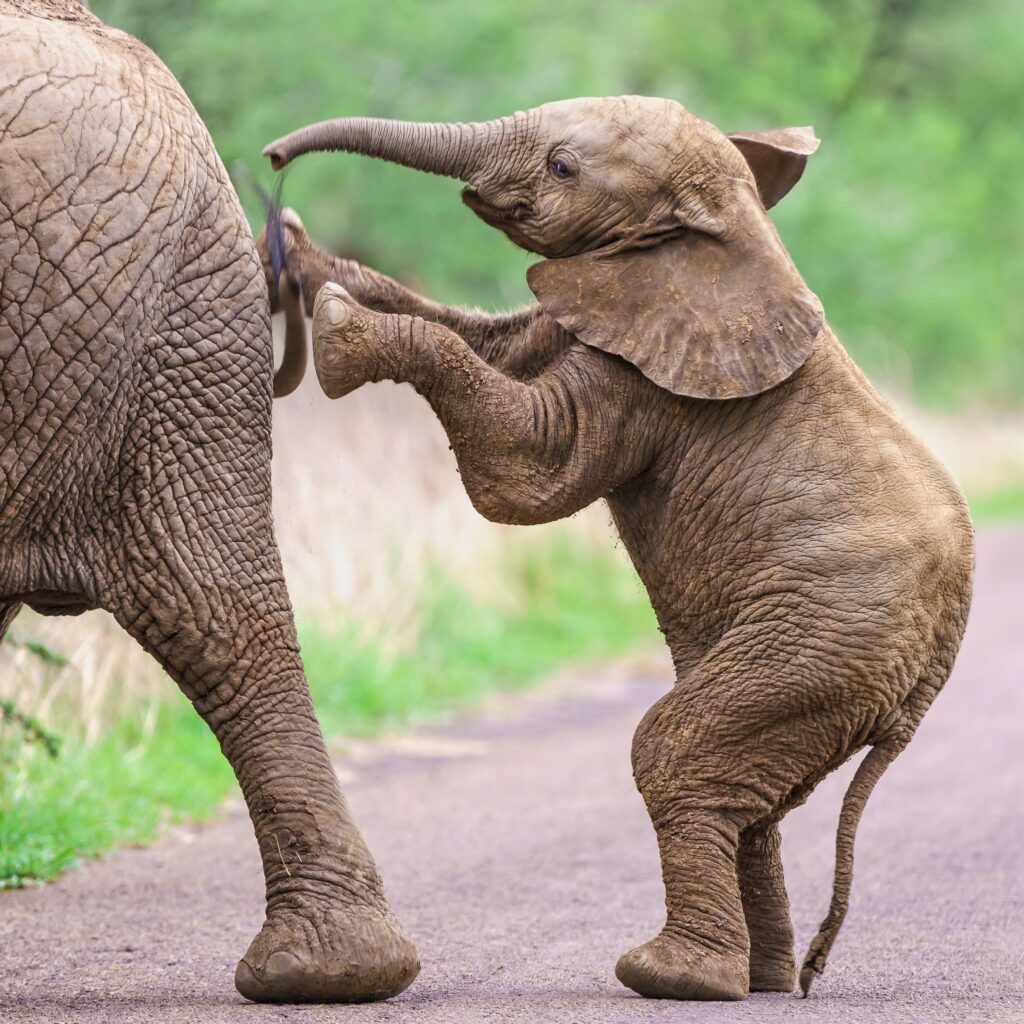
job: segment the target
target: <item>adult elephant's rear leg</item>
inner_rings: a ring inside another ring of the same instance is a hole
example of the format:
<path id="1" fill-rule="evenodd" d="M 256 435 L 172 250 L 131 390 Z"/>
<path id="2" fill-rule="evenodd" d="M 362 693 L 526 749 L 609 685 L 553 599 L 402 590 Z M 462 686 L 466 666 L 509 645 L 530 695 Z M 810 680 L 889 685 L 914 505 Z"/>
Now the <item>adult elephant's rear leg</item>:
<path id="1" fill-rule="evenodd" d="M 228 509 L 184 508 L 177 524 L 154 508 L 134 521 L 134 536 L 117 562 L 124 579 L 106 601 L 123 626 L 160 660 L 213 730 L 238 779 L 253 822 L 263 862 L 267 894 L 266 922 L 237 967 L 236 984 L 243 996 L 260 1001 L 359 1001 L 385 998 L 405 989 L 419 970 L 416 953 L 387 904 L 379 873 L 341 795 L 314 713 L 299 655 L 293 623 L 268 513 L 257 513 L 241 500 L 237 514 Z M 158 506 L 171 499 L 164 495 L 151 501 Z M 167 494 L 187 493 L 188 488 L 171 488 Z"/>
<path id="2" fill-rule="evenodd" d="M 0 602 L 0 641 L 2 641 L 10 625 L 16 617 L 21 608 L 21 604 L 17 602 Z"/>
<path id="3" fill-rule="evenodd" d="M 750 991 L 794 991 L 797 979 L 793 930 L 788 897 L 785 886 L 781 853 L 781 837 L 778 823 L 749 826 L 740 835 L 737 864 L 742 904 L 750 942 L 750 959 L 749 982 Z"/>

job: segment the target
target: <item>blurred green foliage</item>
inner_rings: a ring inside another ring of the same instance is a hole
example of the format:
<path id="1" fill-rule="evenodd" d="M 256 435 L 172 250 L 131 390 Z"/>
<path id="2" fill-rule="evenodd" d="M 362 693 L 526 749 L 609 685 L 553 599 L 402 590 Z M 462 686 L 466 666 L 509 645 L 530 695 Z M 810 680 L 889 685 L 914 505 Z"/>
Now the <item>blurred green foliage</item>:
<path id="1" fill-rule="evenodd" d="M 976 525 L 995 523 L 1024 522 L 1024 480 L 1011 478 L 995 488 L 975 494 L 967 493 L 972 517 Z"/>
<path id="2" fill-rule="evenodd" d="M 606 549 L 582 544 L 567 533 L 548 543 L 526 547 L 503 565 L 503 582 L 509 593 L 505 602 L 482 601 L 454 582 L 439 565 L 418 601 L 420 627 L 416 643 L 409 650 L 395 650 L 362 639 L 351 625 L 323 620 L 298 622 L 303 659 L 321 726 L 328 735 L 376 732 L 388 727 L 419 721 L 441 712 L 464 709 L 496 690 L 522 689 L 573 663 L 606 661 L 657 639 L 658 630 L 653 610 L 637 574 Z"/>
<path id="3" fill-rule="evenodd" d="M 263 145 L 297 126 L 328 117 L 359 114 L 430 120 L 480 120 L 567 96 L 636 93 L 674 97 L 727 130 L 814 123 L 824 142 L 801 184 L 774 214 L 784 239 L 843 339 L 870 372 L 930 403 L 1019 405 L 1024 389 L 1024 195 L 1019 168 L 1024 164 L 1024 23 L 1019 0 L 787 0 L 786 4 L 749 0 L 636 0 L 628 5 L 607 0 L 477 0 L 391 0 L 387 3 L 325 0 L 94 0 L 96 13 L 147 41 L 176 73 L 205 119 L 228 167 L 242 160 L 267 184 L 271 174 L 258 155 Z M 445 300 L 489 306 L 517 304 L 530 299 L 523 273 L 531 259 L 460 207 L 457 184 L 358 157 L 332 154 L 305 157 L 290 170 L 284 198 L 300 212 L 314 237 Z M 255 224 L 263 219 L 255 198 L 243 196 Z"/>

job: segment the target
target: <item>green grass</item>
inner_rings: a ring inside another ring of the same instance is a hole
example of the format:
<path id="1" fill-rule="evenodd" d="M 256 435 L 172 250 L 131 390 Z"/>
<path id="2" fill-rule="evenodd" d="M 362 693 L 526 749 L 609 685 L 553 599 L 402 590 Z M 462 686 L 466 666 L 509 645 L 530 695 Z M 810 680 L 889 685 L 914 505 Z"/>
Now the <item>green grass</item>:
<path id="1" fill-rule="evenodd" d="M 1024 480 L 1017 480 L 1004 483 L 999 487 L 968 496 L 972 517 L 977 524 L 1014 522 L 1024 521 Z"/>
<path id="2" fill-rule="evenodd" d="M 329 629 L 318 623 L 299 624 L 303 656 L 319 715 L 327 734 L 367 732 L 465 706 L 491 691 L 521 688 L 574 661 L 611 658 L 659 635 L 653 613 L 636 574 L 609 553 L 563 540 L 525 553 L 509 566 L 510 601 L 504 606 L 479 602 L 441 575 L 421 599 L 421 632 L 412 650 L 392 652 L 357 641 L 351 629 Z"/>
<path id="3" fill-rule="evenodd" d="M 439 574 L 422 599 L 422 623 L 413 649 L 389 653 L 385 644 L 359 637 L 354 628 L 300 622 L 303 656 L 326 735 L 369 734 L 389 726 L 468 706 L 492 690 L 523 687 L 574 661 L 612 657 L 657 637 L 653 614 L 636 575 L 609 553 L 563 539 L 508 560 L 509 600 L 501 605 L 476 600 Z M 180 694 L 170 693 L 154 729 L 144 734 L 129 712 L 99 742 L 89 745 L 66 738 L 55 758 L 11 721 L 0 728 L 0 889 L 52 878 L 80 858 L 96 855 L 117 844 L 150 842 L 168 822 L 208 819 L 234 787 L 233 776 L 212 735 Z"/>
<path id="4" fill-rule="evenodd" d="M 65 742 L 55 758 L 40 745 L 19 743 L 15 737 L 0 735 L 0 888 L 18 887 L 27 881 L 51 879 L 80 858 L 94 856 L 117 844 L 149 843 L 165 824 L 185 820 L 202 820 L 211 816 L 233 784 L 233 775 L 213 736 L 184 698 L 172 693 L 159 715 L 152 735 L 143 735 L 137 722 L 129 718 L 119 722 L 102 740 L 92 745 Z"/>

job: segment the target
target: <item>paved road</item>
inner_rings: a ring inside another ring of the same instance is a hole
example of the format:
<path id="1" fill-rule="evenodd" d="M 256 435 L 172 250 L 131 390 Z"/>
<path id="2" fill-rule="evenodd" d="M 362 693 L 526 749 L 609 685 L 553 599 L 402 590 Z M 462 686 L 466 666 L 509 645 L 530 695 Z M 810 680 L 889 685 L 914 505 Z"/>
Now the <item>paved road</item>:
<path id="1" fill-rule="evenodd" d="M 151 849 L 122 851 L 44 888 L 0 895 L 0 1022 L 354 1022 L 715 1022 L 749 1021 L 856 1022 L 1024 1022 L 1024 530 L 990 530 L 980 538 L 977 597 L 964 650 L 953 678 L 911 746 L 881 782 L 860 829 L 853 908 L 828 968 L 808 999 L 760 994 L 741 1004 L 677 1004 L 641 1000 L 617 984 L 611 971 L 619 953 L 653 934 L 661 924 L 662 899 L 653 834 L 629 775 L 629 740 L 637 719 L 668 683 L 658 671 L 593 679 L 518 701 L 473 721 L 424 734 L 402 748 L 364 750 L 341 765 L 353 807 L 382 866 L 393 902 L 418 944 L 424 967 L 414 987 L 392 1003 L 358 1007 L 258 1007 L 243 1003 L 231 987 L 233 965 L 262 920 L 261 880 L 248 822 L 240 808 L 213 826 L 179 830 Z M 784 825 L 785 858 L 801 948 L 827 906 L 836 813 L 849 769 L 828 780 Z"/>

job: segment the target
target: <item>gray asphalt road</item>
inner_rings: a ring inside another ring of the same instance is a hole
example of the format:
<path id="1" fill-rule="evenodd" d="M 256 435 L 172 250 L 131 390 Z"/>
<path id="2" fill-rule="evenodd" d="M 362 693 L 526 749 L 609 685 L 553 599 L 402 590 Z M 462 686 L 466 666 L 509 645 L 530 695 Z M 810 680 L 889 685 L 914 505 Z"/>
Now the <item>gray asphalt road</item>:
<path id="1" fill-rule="evenodd" d="M 231 984 L 233 965 L 262 921 L 262 885 L 248 821 L 239 807 L 217 825 L 176 831 L 151 849 L 122 851 L 42 889 L 0 894 L 0 1020 L 12 1022 L 420 1022 L 777 1022 L 1024 1021 L 1024 530 L 985 531 L 980 539 L 977 595 L 968 635 L 954 678 L 927 717 L 916 740 L 885 777 L 872 799 L 860 830 L 853 907 L 828 969 L 807 1000 L 760 994 L 741 1004 L 676 1004 L 641 1000 L 618 985 L 611 970 L 619 953 L 654 934 L 662 920 L 662 898 L 654 836 L 630 777 L 629 738 L 642 712 L 669 684 L 659 672 L 637 672 L 582 680 L 514 703 L 468 723 L 430 731 L 399 748 L 365 749 L 341 764 L 351 802 L 383 869 L 394 905 L 417 942 L 424 966 L 414 987 L 391 1003 L 359 1007 L 257 1007 L 240 1001 Z M 837 807 L 850 770 L 830 778 L 784 825 L 785 859 L 801 950 L 827 907 Z"/>

